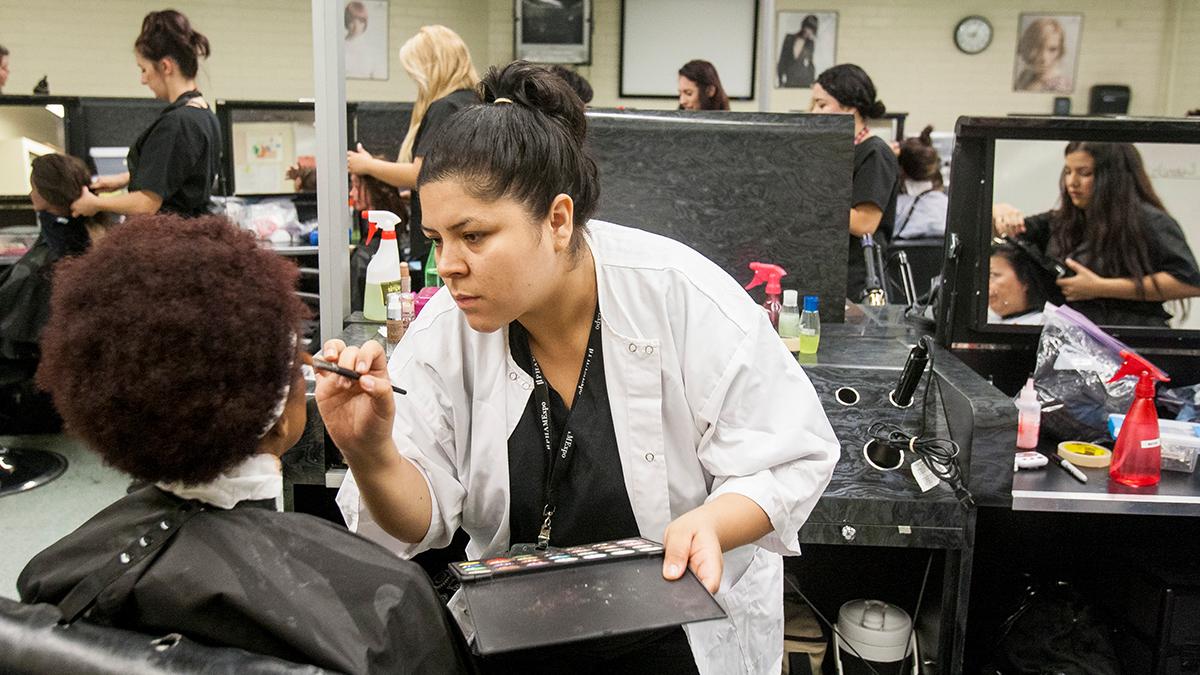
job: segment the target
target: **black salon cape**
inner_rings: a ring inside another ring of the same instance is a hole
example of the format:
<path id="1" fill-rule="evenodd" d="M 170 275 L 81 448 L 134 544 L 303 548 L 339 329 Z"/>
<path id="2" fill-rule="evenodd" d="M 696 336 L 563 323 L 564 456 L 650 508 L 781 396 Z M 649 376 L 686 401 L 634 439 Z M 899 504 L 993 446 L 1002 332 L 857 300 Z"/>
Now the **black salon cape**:
<path id="1" fill-rule="evenodd" d="M 178 632 L 208 645 L 231 646 L 296 662 L 349 673 L 453 673 L 469 671 L 467 649 L 459 631 L 422 570 L 381 547 L 328 522 L 303 514 L 273 512 L 267 502 L 242 502 L 229 511 L 211 507 L 186 521 L 158 555 L 135 565 L 100 595 L 87 620 L 152 634 Z M 75 585 L 163 519 L 177 512 L 183 500 L 152 486 L 138 490 L 112 504 L 69 535 L 37 555 L 20 574 L 18 588 L 22 602 L 59 604 Z"/>
<path id="2" fill-rule="evenodd" d="M 128 189 L 132 192 L 145 190 L 157 195 L 163 200 L 159 211 L 197 217 L 210 212 L 210 198 L 219 167 L 221 140 L 219 124 L 212 110 L 189 106 L 189 101 L 202 95 L 197 91 L 190 91 L 182 94 L 162 111 L 152 124 L 136 139 L 127 156 L 130 178 Z"/>
<path id="3" fill-rule="evenodd" d="M 899 191 L 899 172 L 898 161 L 887 142 L 878 137 L 871 135 L 854 147 L 852 198 L 851 207 L 866 203 L 875 204 L 882 212 L 882 218 L 873 237 L 877 246 L 885 247 L 891 237 L 895 218 L 896 204 Z M 865 289 L 866 267 L 860 237 L 849 235 L 847 281 L 847 297 L 854 302 L 859 302 Z M 877 271 L 880 282 L 884 281 L 884 269 Z"/>
<path id="4" fill-rule="evenodd" d="M 1195 286 L 1200 286 L 1200 270 L 1179 224 L 1168 214 L 1143 201 L 1140 211 L 1141 220 L 1147 239 L 1146 243 L 1151 273 L 1167 272 L 1180 281 Z M 1104 298 L 1066 303 L 1099 325 L 1151 326 L 1166 327 L 1171 316 L 1165 309 L 1162 302 Z M 1052 213 L 1047 212 L 1025 218 L 1026 237 L 1054 259 L 1063 260 L 1069 257 L 1098 273 L 1097 253 L 1090 250 L 1086 242 L 1072 251 L 1060 251 L 1054 246 L 1051 234 Z"/>
<path id="5" fill-rule="evenodd" d="M 440 132 L 450 118 L 460 110 L 480 103 L 478 95 L 472 89 L 461 89 L 431 103 L 417 131 L 413 147 L 413 158 L 422 157 L 428 154 Z M 419 191 L 414 188 L 411 192 L 409 229 L 410 237 L 410 260 L 420 260 L 423 265 L 430 251 L 430 242 L 422 230 L 422 212 Z"/>
<path id="6" fill-rule="evenodd" d="M 41 227 L 39 235 L 31 247 L 15 264 L 0 272 L 0 359 L 24 360 L 37 358 L 40 335 L 49 317 L 52 272 L 55 265 L 63 257 L 80 254 L 87 250 L 90 241 L 84 220 L 76 218 L 62 218 L 40 211 L 37 215 Z"/>

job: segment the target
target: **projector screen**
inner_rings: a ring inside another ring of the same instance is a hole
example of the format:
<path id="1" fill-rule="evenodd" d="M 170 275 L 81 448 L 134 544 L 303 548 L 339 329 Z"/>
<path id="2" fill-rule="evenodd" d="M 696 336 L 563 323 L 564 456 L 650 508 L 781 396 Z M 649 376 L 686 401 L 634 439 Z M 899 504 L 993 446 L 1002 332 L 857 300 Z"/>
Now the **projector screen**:
<path id="1" fill-rule="evenodd" d="M 754 94 L 757 26 L 757 0 L 622 0 L 622 19 L 620 97 L 677 97 L 678 69 L 692 59 L 702 59 L 714 63 L 726 92 L 731 99 L 752 99 Z"/>

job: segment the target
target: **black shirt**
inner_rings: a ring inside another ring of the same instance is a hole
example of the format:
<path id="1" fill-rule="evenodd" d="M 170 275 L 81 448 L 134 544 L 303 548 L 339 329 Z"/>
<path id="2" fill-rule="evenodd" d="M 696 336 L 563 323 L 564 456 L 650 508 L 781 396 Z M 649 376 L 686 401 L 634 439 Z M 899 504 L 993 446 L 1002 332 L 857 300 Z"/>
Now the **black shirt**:
<path id="1" fill-rule="evenodd" d="M 1140 210 L 1141 222 L 1146 235 L 1151 273 L 1166 272 L 1184 283 L 1200 287 L 1200 270 L 1178 223 L 1168 214 L 1143 202 Z M 1163 302 L 1100 298 L 1066 303 L 1099 325 L 1166 326 L 1171 316 L 1163 307 Z M 1025 218 L 1026 237 L 1050 256 L 1061 261 L 1069 257 L 1098 273 L 1101 267 L 1098 260 L 1098 252 L 1092 251 L 1086 240 L 1071 251 L 1059 251 L 1051 236 L 1052 211 Z"/>
<path id="2" fill-rule="evenodd" d="M 882 218 L 873 238 L 878 246 L 886 246 L 892 234 L 899 184 L 899 172 L 898 161 L 887 142 L 873 135 L 865 139 L 854 148 L 853 184 L 851 207 L 870 202 L 882 210 Z M 850 235 L 848 248 L 847 297 L 856 302 L 860 300 L 865 287 L 866 270 L 860 237 Z M 882 282 L 884 270 L 877 270 Z"/>
<path id="3" fill-rule="evenodd" d="M 462 109 L 481 103 L 475 91 L 470 89 L 461 89 L 431 103 L 417 130 L 413 147 L 413 158 L 423 157 L 429 152 L 440 130 L 451 116 Z M 411 196 L 409 228 L 410 234 L 410 260 L 420 260 L 423 264 L 429 253 L 430 245 L 421 228 L 421 207 L 418 190 L 412 189 Z"/>
<path id="4" fill-rule="evenodd" d="M 578 393 L 570 410 L 554 388 L 548 387 L 550 406 L 551 449 L 559 450 L 568 417 L 574 440 L 569 468 L 555 490 L 555 511 L 552 521 L 550 545 L 562 547 L 640 536 L 624 481 L 606 386 L 601 342 L 597 338 L 583 391 Z M 518 673 L 523 674 L 612 672 L 652 674 L 698 672 L 686 637 L 681 626 L 577 642 L 559 646 L 517 651 L 482 660 L 485 673 Z M 536 543 L 542 523 L 545 503 L 546 449 L 535 395 L 531 397 L 508 442 L 510 497 L 510 543 Z M 532 377 L 533 369 L 527 331 L 516 321 L 509 326 L 509 345 L 514 361 Z"/>
<path id="5" fill-rule="evenodd" d="M 583 392 L 576 396 L 572 409 L 568 410 L 562 397 L 549 386 L 551 434 L 551 447 L 558 450 L 568 414 L 574 440 L 569 467 L 556 489 L 556 509 L 552 523 L 550 545 L 562 547 L 640 536 L 625 485 L 606 387 L 602 349 L 597 348 L 592 358 Z M 511 543 L 536 543 L 543 519 L 545 478 L 548 466 L 545 445 L 535 396 L 531 396 L 516 427 L 508 439 Z M 518 322 L 510 324 L 509 341 L 513 360 L 528 373 L 533 373 L 527 332 Z"/>
<path id="6" fill-rule="evenodd" d="M 220 130 L 215 116 L 211 110 L 186 105 L 192 99 L 202 95 L 197 90 L 183 94 L 161 112 L 159 116 L 138 138 L 128 153 L 127 159 L 130 175 L 129 192 L 148 190 L 163 199 L 160 211 L 196 217 L 208 212 L 214 181 L 218 173 L 220 150 Z"/>

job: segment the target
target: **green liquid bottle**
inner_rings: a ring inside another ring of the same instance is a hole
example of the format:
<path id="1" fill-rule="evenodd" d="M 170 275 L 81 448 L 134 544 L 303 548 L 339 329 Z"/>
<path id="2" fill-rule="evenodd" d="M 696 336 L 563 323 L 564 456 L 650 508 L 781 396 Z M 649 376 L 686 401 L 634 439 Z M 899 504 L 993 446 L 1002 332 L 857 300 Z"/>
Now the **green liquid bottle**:
<path id="1" fill-rule="evenodd" d="M 819 300 L 818 296 L 809 295 L 804 297 L 804 310 L 800 316 L 799 353 L 804 354 L 814 354 L 818 351 L 820 336 Z"/>

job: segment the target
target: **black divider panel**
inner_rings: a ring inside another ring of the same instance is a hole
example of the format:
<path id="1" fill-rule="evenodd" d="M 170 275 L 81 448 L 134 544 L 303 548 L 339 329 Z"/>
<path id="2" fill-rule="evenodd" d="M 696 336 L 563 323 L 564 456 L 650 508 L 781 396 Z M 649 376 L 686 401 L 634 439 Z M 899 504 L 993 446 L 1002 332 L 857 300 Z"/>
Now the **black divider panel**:
<path id="1" fill-rule="evenodd" d="M 413 104 L 408 102 L 360 102 L 352 104 L 355 110 L 354 114 L 353 137 L 350 144 L 361 143 L 368 152 L 385 157 L 390 160 L 395 160 L 408 129 L 413 111 Z"/>
<path id="2" fill-rule="evenodd" d="M 820 314 L 824 321 L 842 322 L 846 284 L 848 225 L 852 184 L 853 126 L 850 116 L 758 113 L 596 110 L 589 112 L 589 138 L 600 169 L 601 197 L 597 218 L 644 229 L 682 241 L 707 256 L 743 284 L 751 279 L 750 261 L 778 263 L 788 271 L 782 286 L 821 297 Z"/>
<path id="3" fill-rule="evenodd" d="M 140 134 L 155 120 L 167 103 L 151 98 L 95 98 L 89 97 L 80 99 L 85 150 L 84 154 L 93 147 L 130 147 Z M 91 164 L 90 156 L 84 158 Z"/>

